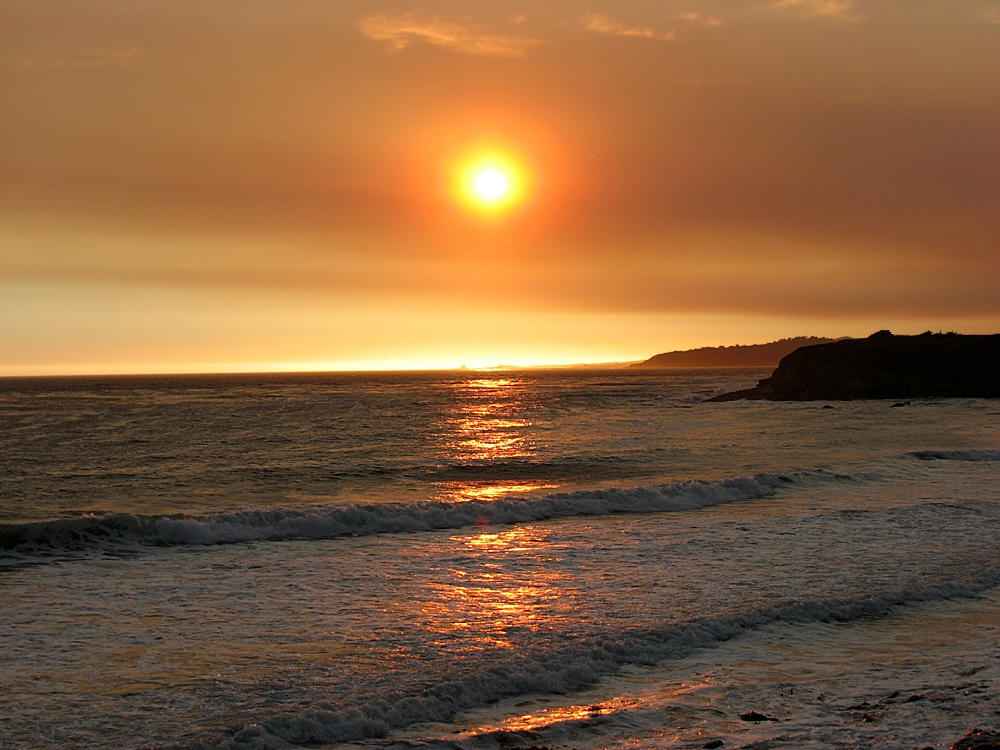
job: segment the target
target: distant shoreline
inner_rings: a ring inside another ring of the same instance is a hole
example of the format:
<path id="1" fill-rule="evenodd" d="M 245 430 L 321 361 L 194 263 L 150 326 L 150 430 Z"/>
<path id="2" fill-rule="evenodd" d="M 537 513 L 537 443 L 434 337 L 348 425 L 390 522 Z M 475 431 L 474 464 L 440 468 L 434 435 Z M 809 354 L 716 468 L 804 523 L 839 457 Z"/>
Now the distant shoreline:
<path id="1" fill-rule="evenodd" d="M 712 347 L 703 347 L 689 350 L 675 351 L 658 354 L 642 362 L 630 365 L 631 368 L 666 369 L 701 369 L 731 367 L 777 367 L 782 358 L 801 347 L 829 343 L 839 340 L 812 336 L 801 336 L 783 339 L 765 344 Z"/>

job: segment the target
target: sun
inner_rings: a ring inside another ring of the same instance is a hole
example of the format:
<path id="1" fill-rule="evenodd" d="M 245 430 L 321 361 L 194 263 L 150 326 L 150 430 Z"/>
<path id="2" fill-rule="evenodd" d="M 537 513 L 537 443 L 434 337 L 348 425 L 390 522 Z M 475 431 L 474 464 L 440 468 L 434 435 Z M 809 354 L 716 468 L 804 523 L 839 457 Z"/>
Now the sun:
<path id="1" fill-rule="evenodd" d="M 512 189 L 512 179 L 501 168 L 491 166 L 482 168 L 472 176 L 471 189 L 477 199 L 485 203 L 494 203 L 502 200 L 509 195 Z"/>
<path id="2" fill-rule="evenodd" d="M 453 192 L 458 203 L 468 210 L 488 218 L 497 218 L 507 214 L 525 200 L 528 182 L 527 170 L 517 157 L 509 153 L 496 150 L 474 152 L 457 162 Z"/>
<path id="3" fill-rule="evenodd" d="M 518 200 L 520 187 L 517 170 L 510 162 L 497 157 L 490 157 L 472 162 L 465 171 L 462 189 L 467 202 L 482 211 L 495 212 L 510 206 Z"/>

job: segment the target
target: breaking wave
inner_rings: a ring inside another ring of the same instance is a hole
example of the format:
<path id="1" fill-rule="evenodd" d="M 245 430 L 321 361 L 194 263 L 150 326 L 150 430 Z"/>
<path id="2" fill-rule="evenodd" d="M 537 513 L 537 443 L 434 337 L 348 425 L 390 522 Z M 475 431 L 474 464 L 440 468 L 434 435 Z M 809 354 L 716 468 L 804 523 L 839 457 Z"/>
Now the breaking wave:
<path id="1" fill-rule="evenodd" d="M 20 558 L 87 551 L 157 546 L 208 545 L 260 541 L 333 539 L 337 537 L 423 531 L 500 524 L 505 525 L 539 521 L 552 518 L 623 513 L 654 513 L 692 510 L 737 501 L 771 497 L 783 486 L 837 476 L 820 472 L 804 472 L 789 475 L 764 474 L 715 482 L 689 481 L 666 485 L 625 489 L 612 488 L 553 494 L 537 498 L 503 498 L 492 501 L 453 502 L 433 501 L 410 504 L 370 504 L 342 505 L 306 510 L 285 509 L 244 511 L 201 516 L 149 516 L 120 513 L 32 523 L 0 525 L 0 558 Z"/>
<path id="2" fill-rule="evenodd" d="M 883 471 L 859 470 L 853 473 L 837 473 L 821 470 L 768 473 L 716 481 L 695 480 L 645 487 L 594 489 L 529 498 L 502 497 L 491 501 L 347 504 L 302 508 L 255 509 L 203 515 L 149 515 L 117 513 L 26 523 L 0 523 L 0 562 L 28 562 L 65 554 L 179 546 L 228 544 L 260 541 L 321 540 L 340 537 L 438 530 L 488 525 L 510 525 L 563 517 L 678 512 L 728 503 L 770 497 L 784 487 L 813 485 L 834 482 L 858 483 L 886 478 Z M 921 450 L 904 454 L 921 461 L 1000 462 L 1000 450 Z"/>
<path id="3" fill-rule="evenodd" d="M 581 690 L 629 665 L 649 665 L 686 656 L 695 650 L 738 637 L 757 627 L 776 622 L 795 624 L 825 621 L 847 621 L 886 616 L 896 605 L 973 596 L 1000 585 L 1000 569 L 996 564 L 969 578 L 839 599 L 794 601 L 741 613 L 702 618 L 649 629 L 627 631 L 548 652 L 545 656 L 512 658 L 455 680 L 431 687 L 420 693 L 341 709 L 321 707 L 275 716 L 227 734 L 219 734 L 182 747 L 191 750 L 267 750 L 384 737 L 393 731 L 420 722 L 447 721 L 458 712 L 515 696 L 534 693 L 565 693 Z"/>

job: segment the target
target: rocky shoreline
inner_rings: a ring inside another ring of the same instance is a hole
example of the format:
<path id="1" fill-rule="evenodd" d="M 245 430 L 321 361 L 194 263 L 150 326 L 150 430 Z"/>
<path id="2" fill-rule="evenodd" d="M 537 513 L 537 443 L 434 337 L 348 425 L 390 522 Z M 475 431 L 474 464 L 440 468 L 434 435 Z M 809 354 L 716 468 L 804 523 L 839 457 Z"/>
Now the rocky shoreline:
<path id="1" fill-rule="evenodd" d="M 996 732 L 979 729 L 973 729 L 962 738 L 951 746 L 950 750 L 1000 750 L 1000 732 Z"/>
<path id="2" fill-rule="evenodd" d="M 874 399 L 947 398 L 1000 398 L 1000 335 L 963 335 L 952 333 L 926 333 L 915 336 L 896 336 L 888 331 L 880 331 L 864 339 L 851 339 L 799 348 L 784 357 L 772 375 L 760 381 L 755 388 L 731 392 L 714 397 L 709 401 L 720 402 L 745 399 L 788 401 Z"/>

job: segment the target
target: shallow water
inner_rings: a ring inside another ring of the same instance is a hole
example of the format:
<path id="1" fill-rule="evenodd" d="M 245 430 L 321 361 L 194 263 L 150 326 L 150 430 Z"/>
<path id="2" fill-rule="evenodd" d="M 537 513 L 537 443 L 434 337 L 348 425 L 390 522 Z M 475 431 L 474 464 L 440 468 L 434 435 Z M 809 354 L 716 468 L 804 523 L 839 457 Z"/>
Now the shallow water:
<path id="1" fill-rule="evenodd" d="M 808 748 L 854 747 L 949 747 L 971 727 L 995 725 L 1000 677 L 1000 596 L 994 588 L 980 597 L 900 605 L 886 616 L 849 622 L 774 623 L 686 657 L 651 667 L 631 667 L 599 686 L 570 696 L 521 696 L 464 714 L 454 723 L 412 727 L 409 741 L 376 744 L 380 747 L 408 747 L 417 738 L 441 737 L 475 748 L 501 747 L 505 738 L 523 743 L 616 748 L 695 748 L 716 740 L 728 747 L 785 747 Z M 746 722 L 739 714 L 755 711 L 777 721 Z"/>
<path id="2" fill-rule="evenodd" d="M 0 569 L 3 603 L 0 745 L 16 747 L 281 747 L 349 741 L 378 747 L 417 742 L 462 747 L 696 747 L 717 737 L 727 746 L 900 747 L 948 744 L 973 726 L 996 722 L 997 612 L 1000 446 L 996 403 L 972 400 L 918 403 L 896 409 L 881 401 L 833 404 L 703 403 L 706 395 L 753 373 L 552 372 L 491 376 L 450 374 L 6 383 L 1 402 L 5 422 Z M 751 709 L 782 719 L 757 725 L 737 718 Z"/>

